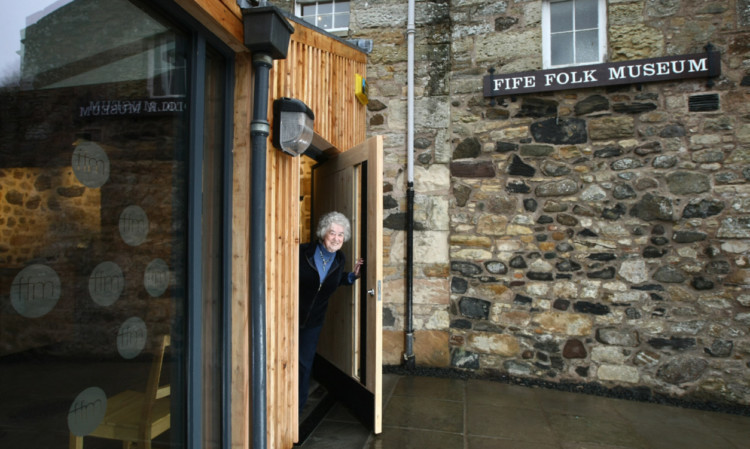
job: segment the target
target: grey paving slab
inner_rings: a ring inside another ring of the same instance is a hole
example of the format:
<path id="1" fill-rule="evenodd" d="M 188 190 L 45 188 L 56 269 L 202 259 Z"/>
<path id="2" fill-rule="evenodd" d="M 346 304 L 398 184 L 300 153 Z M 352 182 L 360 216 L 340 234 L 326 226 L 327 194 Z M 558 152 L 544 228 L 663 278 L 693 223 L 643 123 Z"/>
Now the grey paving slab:
<path id="1" fill-rule="evenodd" d="M 385 375 L 384 380 L 384 425 L 382 434 L 373 436 L 340 406 L 334 407 L 303 447 L 307 449 L 424 449 L 694 449 L 750 449 L 750 417 L 552 390 L 513 385 L 485 380 L 442 379 L 416 376 Z M 352 432 L 346 430 L 347 426 L 354 428 Z"/>

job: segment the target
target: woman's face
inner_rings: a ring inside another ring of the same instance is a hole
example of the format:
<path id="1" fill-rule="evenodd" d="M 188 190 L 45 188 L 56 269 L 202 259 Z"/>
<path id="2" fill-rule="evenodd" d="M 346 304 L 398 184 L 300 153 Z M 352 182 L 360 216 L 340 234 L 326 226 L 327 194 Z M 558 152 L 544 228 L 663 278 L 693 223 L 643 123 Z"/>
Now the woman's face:
<path id="1" fill-rule="evenodd" d="M 332 252 L 339 250 L 343 244 L 344 240 L 344 228 L 339 225 L 334 223 L 329 226 L 328 231 L 324 236 L 323 243 L 327 251 Z"/>

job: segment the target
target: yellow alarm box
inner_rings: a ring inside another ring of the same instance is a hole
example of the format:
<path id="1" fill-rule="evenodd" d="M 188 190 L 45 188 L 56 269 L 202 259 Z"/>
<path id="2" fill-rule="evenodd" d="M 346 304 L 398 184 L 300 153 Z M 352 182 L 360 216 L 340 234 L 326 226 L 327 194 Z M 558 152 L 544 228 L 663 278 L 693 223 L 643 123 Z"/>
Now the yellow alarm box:
<path id="1" fill-rule="evenodd" d="M 355 74 L 355 80 L 356 85 L 355 90 L 355 95 L 361 104 L 367 105 L 368 101 L 368 89 L 366 80 L 359 74 Z"/>

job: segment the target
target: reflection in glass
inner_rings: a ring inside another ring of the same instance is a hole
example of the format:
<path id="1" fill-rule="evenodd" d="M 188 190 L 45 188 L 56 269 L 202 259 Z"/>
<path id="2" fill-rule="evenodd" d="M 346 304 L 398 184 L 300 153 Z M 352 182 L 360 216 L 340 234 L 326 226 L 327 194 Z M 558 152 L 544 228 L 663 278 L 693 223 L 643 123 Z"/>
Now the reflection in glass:
<path id="1" fill-rule="evenodd" d="M 67 448 L 70 438 L 84 438 L 84 447 L 122 447 L 122 443 L 102 439 L 116 434 L 120 439 L 136 441 L 144 437 L 123 431 L 113 414 L 144 423 L 160 447 L 184 447 L 184 390 L 177 381 L 183 379 L 185 287 L 188 128 L 187 63 L 191 38 L 148 8 L 146 2 L 123 0 L 51 0 L 39 7 L 40 2 L 6 2 L 4 15 L 20 17 L 10 55 L 18 60 L 14 76 L 2 78 L 0 93 L 0 223 L 0 448 Z M 148 265 L 157 259 L 162 263 L 144 280 Z M 122 416 L 123 403 L 143 404 Z M 0 60 L 5 67 L 7 53 L 2 50 Z"/>

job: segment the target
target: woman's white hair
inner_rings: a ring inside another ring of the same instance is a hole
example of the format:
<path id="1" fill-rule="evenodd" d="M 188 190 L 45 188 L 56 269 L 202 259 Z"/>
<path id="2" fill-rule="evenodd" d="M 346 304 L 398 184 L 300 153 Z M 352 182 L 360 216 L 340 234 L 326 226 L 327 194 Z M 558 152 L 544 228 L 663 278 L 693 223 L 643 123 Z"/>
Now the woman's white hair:
<path id="1" fill-rule="evenodd" d="M 321 217 L 318 223 L 316 234 L 319 239 L 323 240 L 325 236 L 329 231 L 332 224 L 336 224 L 340 226 L 344 229 L 344 240 L 345 242 L 349 240 L 351 236 L 351 226 L 347 217 L 339 212 L 334 211 L 326 214 Z"/>

